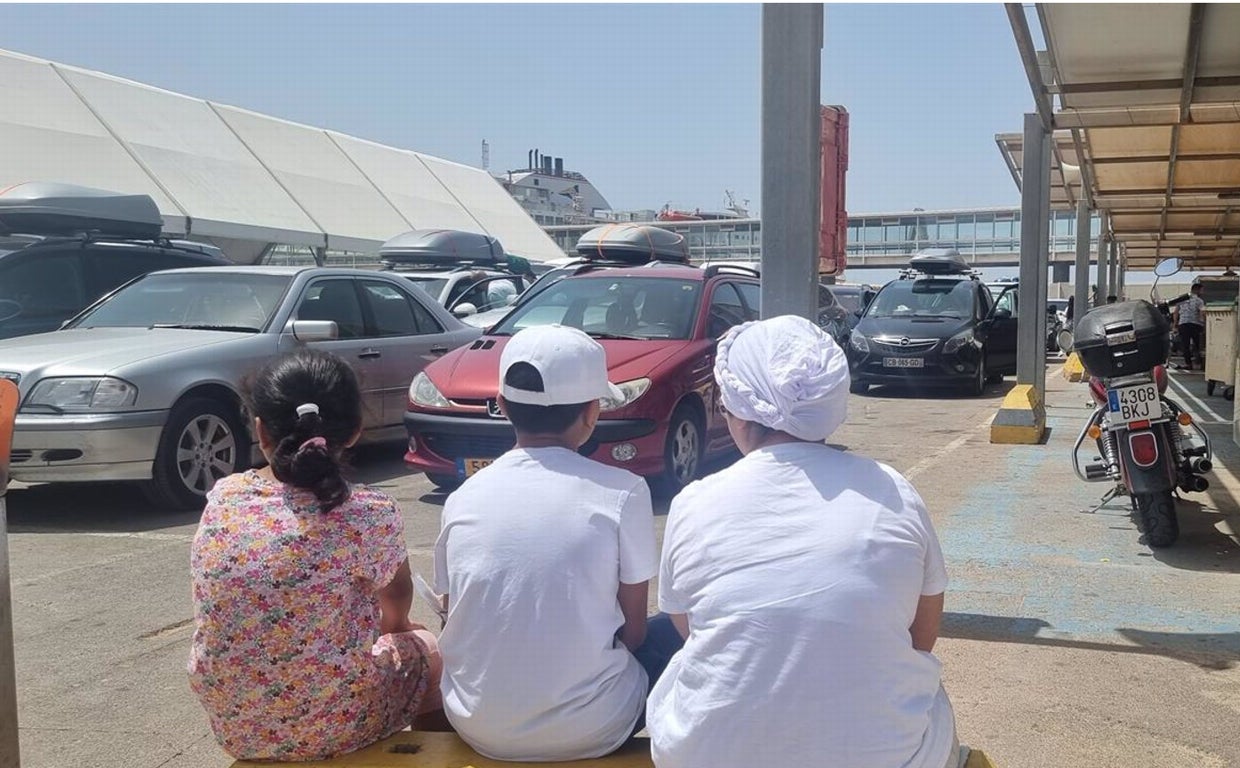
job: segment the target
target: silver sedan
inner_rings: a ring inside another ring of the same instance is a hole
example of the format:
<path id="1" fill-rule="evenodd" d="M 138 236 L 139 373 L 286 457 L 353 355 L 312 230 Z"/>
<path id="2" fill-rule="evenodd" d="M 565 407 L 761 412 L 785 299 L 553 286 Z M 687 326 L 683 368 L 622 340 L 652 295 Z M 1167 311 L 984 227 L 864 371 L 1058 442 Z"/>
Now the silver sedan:
<path id="1" fill-rule="evenodd" d="M 22 400 L 14 432 L 11 477 L 22 482 L 140 481 L 154 502 L 184 508 L 199 507 L 215 480 L 249 465 L 254 445 L 239 402 L 240 381 L 265 361 L 303 345 L 338 354 L 356 369 L 363 388 L 365 440 L 397 439 L 404 436 L 402 420 L 409 383 L 430 361 L 480 336 L 403 279 L 392 274 L 350 269 L 278 267 L 211 267 L 150 273 L 109 295 L 54 332 L 0 341 L 0 376 L 17 382 Z"/>

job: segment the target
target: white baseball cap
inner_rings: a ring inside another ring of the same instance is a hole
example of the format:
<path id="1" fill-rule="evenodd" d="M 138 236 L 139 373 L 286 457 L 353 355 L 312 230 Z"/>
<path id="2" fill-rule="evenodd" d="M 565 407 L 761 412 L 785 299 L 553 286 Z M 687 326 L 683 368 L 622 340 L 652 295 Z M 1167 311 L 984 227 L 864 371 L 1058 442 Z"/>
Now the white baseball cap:
<path id="1" fill-rule="evenodd" d="M 558 325 L 531 327 L 521 330 L 509 340 L 502 353 L 500 363 L 501 394 L 505 400 L 516 403 L 544 406 L 578 404 L 606 398 L 624 400 L 624 393 L 608 380 L 605 353 L 601 345 L 579 329 Z M 505 382 L 508 369 L 517 362 L 529 363 L 537 370 L 543 381 L 543 391 L 537 392 L 514 388 Z"/>

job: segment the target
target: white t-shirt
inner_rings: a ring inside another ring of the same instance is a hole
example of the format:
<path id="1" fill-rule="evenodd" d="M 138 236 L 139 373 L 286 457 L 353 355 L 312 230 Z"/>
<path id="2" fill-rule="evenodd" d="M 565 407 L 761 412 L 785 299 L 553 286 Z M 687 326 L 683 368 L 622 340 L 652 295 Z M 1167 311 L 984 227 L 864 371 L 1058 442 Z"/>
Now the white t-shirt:
<path id="1" fill-rule="evenodd" d="M 947 582 L 941 550 L 922 500 L 902 476 L 877 462 L 816 444 L 792 443 L 756 450 L 731 467 L 686 488 L 672 503 L 665 534 L 659 588 L 661 610 L 687 614 L 692 634 L 651 691 L 646 719 L 657 768 L 751 768 L 758 765 L 829 765 L 833 768 L 943 768 L 951 749 L 955 726 L 951 708 L 940 683 L 940 663 L 932 654 L 913 649 L 909 630 L 920 596 L 943 593 Z"/>
<path id="2" fill-rule="evenodd" d="M 445 712 L 458 733 L 479 753 L 500 760 L 555 761 L 599 757 L 618 748 L 630 735 L 643 708 L 648 682 L 643 668 L 615 636 L 625 621 L 616 596 L 621 583 L 634 584 L 650 580 L 658 569 L 650 493 L 644 480 L 628 471 L 600 464 L 563 448 L 517 449 L 510 451 L 469 479 L 447 499 L 435 554 L 435 589 L 449 594 L 449 617 L 440 641 L 444 664 L 442 687 Z"/>

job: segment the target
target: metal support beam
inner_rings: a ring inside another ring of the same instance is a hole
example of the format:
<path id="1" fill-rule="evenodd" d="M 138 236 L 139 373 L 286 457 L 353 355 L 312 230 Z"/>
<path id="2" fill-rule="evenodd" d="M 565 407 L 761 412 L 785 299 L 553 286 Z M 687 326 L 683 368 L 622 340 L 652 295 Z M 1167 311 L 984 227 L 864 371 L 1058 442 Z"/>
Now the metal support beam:
<path id="1" fill-rule="evenodd" d="M 1026 114 L 1024 118 L 1022 207 L 1021 212 L 1021 246 L 1019 280 L 1021 291 L 1018 315 L 1017 385 L 1031 385 L 1040 393 L 1045 391 L 1045 307 L 1048 266 L 1049 216 L 1050 134 L 1037 114 Z"/>
<path id="2" fill-rule="evenodd" d="M 790 314 L 813 319 L 817 310 L 817 280 L 820 206 L 821 131 L 820 84 L 823 37 L 823 5 L 782 3 L 762 5 L 761 44 L 762 76 L 761 106 L 762 184 L 762 314 L 764 318 Z"/>
<path id="3" fill-rule="evenodd" d="M 1103 232 L 1098 241 L 1097 270 L 1096 283 L 1097 289 L 1093 304 L 1094 307 L 1104 305 L 1109 291 L 1108 281 L 1109 271 L 1109 256 L 1110 250 L 1108 246 L 1109 237 L 1104 227 Z"/>
<path id="4" fill-rule="evenodd" d="M 1126 275 L 1128 267 L 1127 255 L 1122 252 L 1118 260 L 1119 266 L 1117 272 L 1117 285 L 1115 293 L 1121 301 L 1126 299 Z"/>
<path id="5" fill-rule="evenodd" d="M 1039 118 L 1047 131 L 1053 130 L 1054 122 L 1054 113 L 1050 96 L 1042 77 L 1036 50 L 1025 15 L 1024 5 L 1020 3 L 1005 3 L 1005 7 L 1031 90 Z M 1026 150 L 1030 147 L 1026 141 L 1024 146 Z M 1026 162 L 1024 165 L 1027 169 L 1031 165 Z"/>
<path id="6" fill-rule="evenodd" d="M 1111 258 L 1106 259 L 1106 267 L 1110 270 L 1106 274 L 1106 284 L 1111 293 L 1106 293 L 1107 297 L 1118 297 L 1120 294 L 1120 242 L 1111 239 Z"/>
<path id="7" fill-rule="evenodd" d="M 1076 278 L 1074 292 L 1074 319 L 1082 316 L 1087 310 L 1089 306 L 1090 269 L 1090 217 L 1089 208 L 1082 199 L 1077 203 L 1076 218 L 1076 260 L 1075 264 Z"/>

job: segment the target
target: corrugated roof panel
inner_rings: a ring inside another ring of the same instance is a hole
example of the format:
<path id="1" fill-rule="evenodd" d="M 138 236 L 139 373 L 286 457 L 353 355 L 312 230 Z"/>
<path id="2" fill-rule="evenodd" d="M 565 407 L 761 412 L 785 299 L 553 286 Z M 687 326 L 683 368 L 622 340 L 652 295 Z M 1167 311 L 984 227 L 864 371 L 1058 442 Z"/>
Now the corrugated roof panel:
<path id="1" fill-rule="evenodd" d="M 294 244 L 323 245 L 325 236 L 204 101 L 87 71 L 65 68 L 63 73 L 85 100 L 192 217 L 191 233 L 243 239 L 269 239 Z"/>
<path id="2" fill-rule="evenodd" d="M 541 227 L 537 225 L 517 202 L 486 171 L 416 153 L 427 167 L 478 220 L 492 234 L 499 238 L 509 253 L 539 260 L 563 258 L 564 254 Z"/>
<path id="3" fill-rule="evenodd" d="M 1122 128 L 1103 128 L 1086 130 L 1085 134 L 1092 157 L 1102 158 L 1152 156 L 1164 157 L 1169 154 L 1171 137 L 1171 126 L 1158 126 L 1156 127 Z"/>
<path id="4" fill-rule="evenodd" d="M 1160 189 L 1166 187 L 1167 177 L 1166 161 L 1113 164 L 1100 164 L 1094 166 L 1095 176 L 1100 187 L 1107 191 L 1144 190 Z"/>
<path id="5" fill-rule="evenodd" d="M 503 232 L 488 232 L 452 195 L 449 191 L 425 166 L 414 153 L 382 145 L 330 131 L 330 136 L 397 209 L 412 224 L 411 229 L 445 228 L 493 235 L 503 241 Z"/>
<path id="6" fill-rule="evenodd" d="M 323 130 L 296 124 L 232 107 L 214 105 L 214 109 L 274 176 L 300 206 L 328 236 L 328 247 L 350 250 L 372 250 L 389 238 L 413 227 L 388 202 L 349 158 Z"/>
<path id="7" fill-rule="evenodd" d="M 147 194 L 154 200 L 170 232 L 184 232 L 184 218 L 181 212 L 98 120 L 48 62 L 0 51 L 0 188 L 27 181 L 60 181 L 121 192 Z"/>

